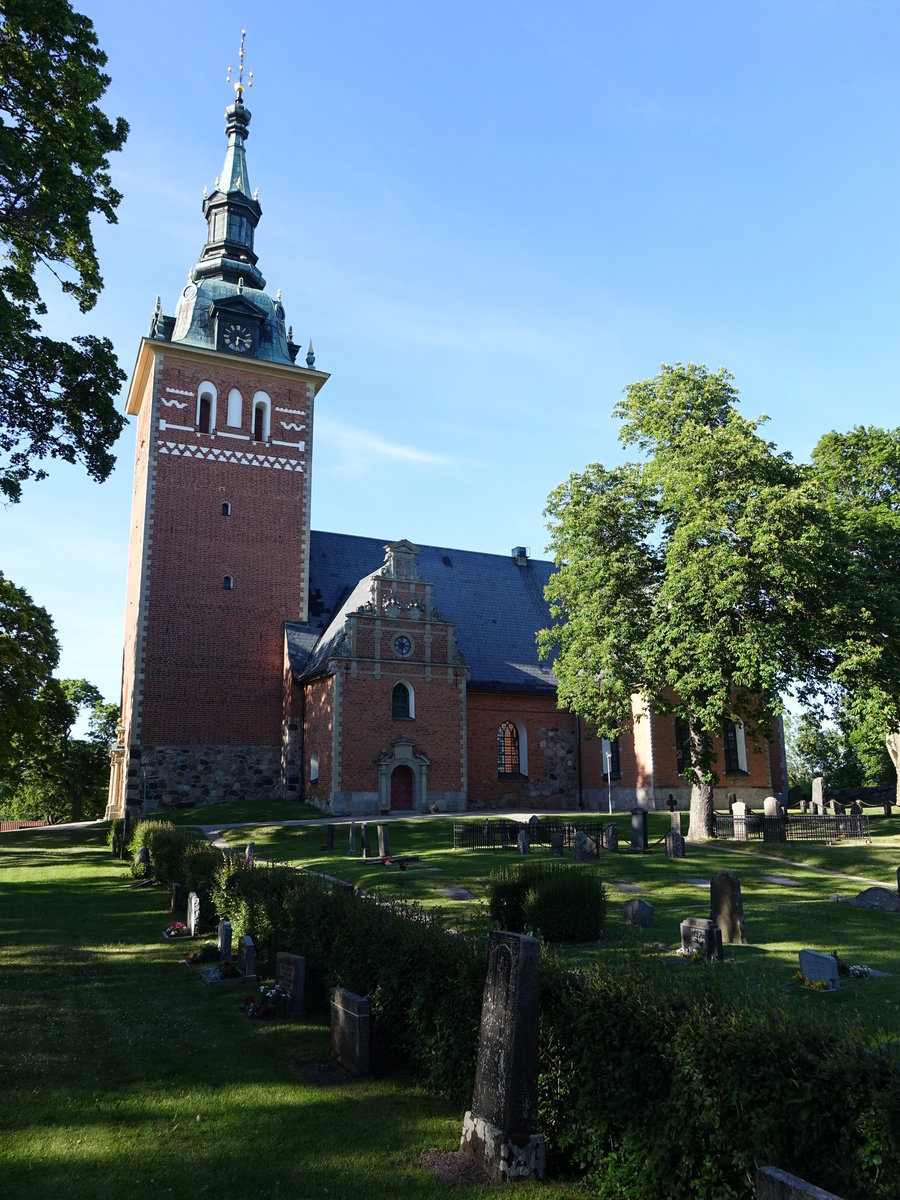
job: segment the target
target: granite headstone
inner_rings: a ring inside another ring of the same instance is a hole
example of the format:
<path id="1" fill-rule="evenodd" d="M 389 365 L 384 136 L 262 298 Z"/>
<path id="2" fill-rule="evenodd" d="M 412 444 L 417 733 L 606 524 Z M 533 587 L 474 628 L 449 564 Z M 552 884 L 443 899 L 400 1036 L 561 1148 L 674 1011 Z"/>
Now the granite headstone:
<path id="1" fill-rule="evenodd" d="M 721 870 L 713 874 L 710 885 L 710 918 L 720 929 L 723 943 L 746 943 L 741 887 L 739 879 L 735 873 L 725 870 Z"/>

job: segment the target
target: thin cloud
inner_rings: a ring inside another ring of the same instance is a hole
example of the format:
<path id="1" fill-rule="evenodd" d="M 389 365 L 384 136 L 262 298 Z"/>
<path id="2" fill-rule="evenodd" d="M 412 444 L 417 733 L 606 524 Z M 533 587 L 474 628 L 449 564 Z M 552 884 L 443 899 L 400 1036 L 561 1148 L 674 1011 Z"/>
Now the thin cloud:
<path id="1" fill-rule="evenodd" d="M 317 443 L 321 444 L 321 438 L 327 438 L 330 451 L 337 456 L 362 452 L 367 460 L 373 463 L 380 461 L 401 461 L 429 466 L 453 466 L 455 461 L 447 457 L 427 452 L 414 447 L 388 441 L 372 433 L 345 425 L 327 418 L 318 418 L 316 424 Z"/>

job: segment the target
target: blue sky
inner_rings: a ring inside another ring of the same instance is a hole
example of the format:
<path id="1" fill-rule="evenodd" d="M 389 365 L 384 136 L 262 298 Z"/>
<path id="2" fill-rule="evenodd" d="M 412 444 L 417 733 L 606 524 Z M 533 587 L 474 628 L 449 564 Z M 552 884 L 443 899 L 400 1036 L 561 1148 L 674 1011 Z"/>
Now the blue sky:
<path id="1" fill-rule="evenodd" d="M 896 346 L 900 164 L 900 7 L 892 2 L 663 3 L 411 2 L 241 5 L 159 1 L 149 8 L 99 1 L 75 4 L 94 21 L 113 81 L 103 105 L 132 125 L 126 149 L 112 161 L 114 181 L 124 194 L 117 226 L 96 228 L 106 291 L 87 318 L 65 300 L 53 303 L 48 325 L 56 336 L 104 332 L 129 373 L 158 296 L 169 314 L 204 241 L 201 198 L 223 166 L 227 65 L 236 63 L 241 24 L 247 24 L 246 63 L 255 75 L 247 163 L 264 211 L 255 245 L 271 292 L 280 287 L 297 342 L 314 341 L 318 367 L 333 374 L 317 401 L 313 494 L 313 527 L 502 553 L 521 543 L 540 556 L 548 539 L 542 514 L 548 492 L 575 468 L 623 458 L 610 413 L 624 386 L 678 359 L 733 371 L 746 415 L 769 414 L 768 437 L 803 460 L 823 432 L 860 424 L 898 425 Z M 118 442 L 118 470 L 102 487 L 66 464 L 53 464 L 49 481 L 27 486 L 21 505 L 0 509 L 0 567 L 53 614 L 63 647 L 61 674 L 91 678 L 112 701 L 119 695 L 134 426 Z"/>

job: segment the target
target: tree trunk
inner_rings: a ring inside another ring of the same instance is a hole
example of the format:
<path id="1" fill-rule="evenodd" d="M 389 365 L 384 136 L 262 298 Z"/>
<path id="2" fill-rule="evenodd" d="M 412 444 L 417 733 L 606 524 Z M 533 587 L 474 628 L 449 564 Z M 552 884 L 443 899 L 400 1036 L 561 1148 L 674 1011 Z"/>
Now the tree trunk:
<path id="1" fill-rule="evenodd" d="M 900 806 L 900 732 L 892 732 L 887 735 L 886 740 L 886 745 L 897 775 L 895 804 Z"/>
<path id="2" fill-rule="evenodd" d="M 689 827 L 686 840 L 690 842 L 700 842 L 713 838 L 714 790 L 710 777 L 711 759 L 712 751 L 709 737 L 706 733 L 692 724 L 690 733 L 691 751 L 691 797 Z"/>

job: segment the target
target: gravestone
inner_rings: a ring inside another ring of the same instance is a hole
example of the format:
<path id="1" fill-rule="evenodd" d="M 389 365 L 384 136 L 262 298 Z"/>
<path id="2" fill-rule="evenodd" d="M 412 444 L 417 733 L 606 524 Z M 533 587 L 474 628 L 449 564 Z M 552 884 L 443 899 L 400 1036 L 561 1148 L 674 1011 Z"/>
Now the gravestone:
<path id="1" fill-rule="evenodd" d="M 805 815 L 808 811 L 809 806 L 807 801 L 805 799 L 801 799 L 799 803 L 799 809 L 800 813 Z"/>
<path id="2" fill-rule="evenodd" d="M 886 799 L 883 804 L 883 815 L 886 817 L 892 817 L 892 803 L 890 799 Z"/>
<path id="3" fill-rule="evenodd" d="M 574 860 L 577 862 L 583 862 L 598 858 L 598 849 L 596 841 L 588 836 L 583 830 L 579 830 L 575 833 L 574 842 Z"/>
<path id="4" fill-rule="evenodd" d="M 551 834 L 550 841 L 551 856 L 562 857 L 564 852 L 564 835 L 562 830 L 554 830 Z M 898 868 L 898 892 L 900 892 L 900 868 Z"/>
<path id="5" fill-rule="evenodd" d="M 356 824 L 356 821 L 351 821 L 349 831 L 348 847 L 347 854 L 354 857 L 357 853 Z"/>
<path id="6" fill-rule="evenodd" d="M 680 930 L 681 934 L 681 948 L 684 953 L 694 953 L 698 952 L 708 960 L 715 958 L 720 961 L 724 958 L 721 932 L 715 922 L 701 918 L 687 918 L 681 922 Z"/>
<path id="7" fill-rule="evenodd" d="M 353 1074 L 361 1076 L 370 1074 L 370 1003 L 368 998 L 359 996 L 342 988 L 332 988 L 331 993 L 331 1038 L 332 1054 L 341 1066 Z"/>
<path id="8" fill-rule="evenodd" d="M 200 899 L 197 893 L 192 891 L 188 896 L 187 907 L 186 925 L 190 936 L 195 936 L 199 933 L 200 917 Z"/>
<path id="9" fill-rule="evenodd" d="M 665 846 L 667 858 L 681 858 L 685 857 L 685 840 L 682 834 L 674 830 L 669 830 L 665 836 Z"/>
<path id="10" fill-rule="evenodd" d="M 255 859 L 255 844 L 252 840 L 248 844 L 245 850 L 244 858 L 246 863 L 250 865 L 254 865 Z"/>
<path id="11" fill-rule="evenodd" d="M 643 853 L 647 851 L 648 842 L 647 827 L 647 810 L 640 806 L 638 806 L 631 810 L 631 851 Z"/>
<path id="12" fill-rule="evenodd" d="M 231 961 L 232 955 L 232 930 L 231 921 L 224 919 L 219 922 L 217 932 L 217 937 L 219 957 L 222 962 Z"/>
<path id="13" fill-rule="evenodd" d="M 729 811 L 733 811 L 733 807 L 738 798 L 736 792 L 730 791 L 732 792 L 728 792 L 726 798 Z"/>
<path id="14" fill-rule="evenodd" d="M 530 842 L 533 843 L 540 841 L 540 820 L 535 814 L 528 820 L 528 833 Z"/>
<path id="15" fill-rule="evenodd" d="M 276 956 L 276 964 L 275 983 L 288 995 L 288 1016 L 299 1019 L 302 1015 L 305 985 L 305 957 L 285 952 L 278 952 Z"/>
<path id="16" fill-rule="evenodd" d="M 238 939 L 237 967 L 243 976 L 245 981 L 251 981 L 256 979 L 255 960 L 255 948 L 252 938 L 247 934 Z"/>
<path id="17" fill-rule="evenodd" d="M 181 884 L 176 882 L 171 885 L 170 909 L 170 913 L 179 913 L 184 910 L 185 906 L 184 892 Z"/>
<path id="18" fill-rule="evenodd" d="M 677 802 L 674 797 L 672 793 L 669 793 L 666 802 L 666 806 L 671 813 L 677 809 Z"/>
<path id="19" fill-rule="evenodd" d="M 755 1200 L 841 1200 L 836 1194 L 820 1188 L 788 1172 L 772 1166 L 757 1167 Z"/>
<path id="20" fill-rule="evenodd" d="M 538 1048 L 540 947 L 537 938 L 504 932 L 493 932 L 490 936 L 488 968 L 484 987 L 477 1067 L 471 1109 L 465 1113 L 459 1151 L 480 1163 L 494 1180 L 543 1179 L 546 1167 L 545 1143 L 538 1131 Z"/>
<path id="21" fill-rule="evenodd" d="M 713 874 L 710 885 L 710 918 L 719 927 L 724 943 L 746 944 L 741 887 L 738 877 L 731 871 L 721 870 Z"/>
<path id="22" fill-rule="evenodd" d="M 812 808 L 812 812 L 820 814 L 824 813 L 824 780 L 822 776 L 816 776 L 812 780 L 811 802 Z"/>
<path id="23" fill-rule="evenodd" d="M 135 855 L 134 862 L 136 867 L 145 866 L 148 874 L 150 870 L 150 858 L 149 849 L 145 846 L 140 846 Z"/>
<path id="24" fill-rule="evenodd" d="M 362 856 L 365 860 L 370 857 L 369 833 L 369 828 L 367 822 L 362 822 L 359 829 L 360 835 L 360 843 Z"/>
<path id="25" fill-rule="evenodd" d="M 773 796 L 767 796 L 764 800 L 764 816 L 769 819 L 778 819 L 780 816 L 780 807 L 777 798 Z"/>
<path id="26" fill-rule="evenodd" d="M 614 823 L 610 823 L 602 827 L 601 839 L 603 848 L 609 852 L 617 853 L 618 849 L 618 832 L 617 827 Z"/>
<path id="27" fill-rule="evenodd" d="M 848 902 L 858 907 L 889 912 L 900 912 L 900 897 L 889 889 L 878 886 L 872 886 L 858 893 L 856 897 Z"/>
<path id="28" fill-rule="evenodd" d="M 379 823 L 377 826 L 379 857 L 383 858 L 390 857 L 390 840 L 388 827 L 383 823 Z"/>
<path id="29" fill-rule="evenodd" d="M 682 812 L 678 810 L 670 812 L 670 826 L 671 830 L 679 834 L 682 834 Z"/>
<path id="30" fill-rule="evenodd" d="M 624 903 L 624 919 L 626 924 L 648 928 L 652 928 L 654 923 L 654 906 L 647 901 L 639 898 L 631 898 Z"/>
<path id="31" fill-rule="evenodd" d="M 335 828 L 333 824 L 328 824 L 326 827 L 326 853 L 333 853 L 334 849 Z"/>
<path id="32" fill-rule="evenodd" d="M 856 817 L 860 817 L 864 815 L 864 808 L 861 799 L 857 798 L 852 801 L 850 807 L 851 814 Z"/>
<path id="33" fill-rule="evenodd" d="M 739 801 L 735 801 L 732 807 L 733 819 L 734 840 L 747 841 L 748 837 L 747 805 L 743 802 Z"/>
<path id="34" fill-rule="evenodd" d="M 530 840 L 527 831 L 524 829 L 520 829 L 517 838 L 517 843 L 518 853 L 521 855 L 526 855 L 530 853 Z"/>
<path id="35" fill-rule="evenodd" d="M 839 980 L 837 962 L 834 956 L 808 949 L 799 951 L 799 958 L 800 970 L 805 977 L 811 981 L 825 981 L 827 991 L 836 990 L 839 986 Z"/>

